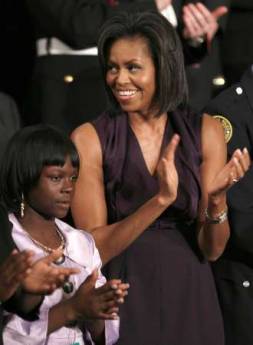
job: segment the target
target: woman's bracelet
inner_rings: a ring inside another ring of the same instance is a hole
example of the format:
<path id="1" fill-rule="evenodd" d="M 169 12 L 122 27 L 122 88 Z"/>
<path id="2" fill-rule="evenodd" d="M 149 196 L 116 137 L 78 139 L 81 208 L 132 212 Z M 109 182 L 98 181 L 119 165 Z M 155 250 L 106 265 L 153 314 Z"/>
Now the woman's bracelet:
<path id="1" fill-rule="evenodd" d="M 211 217 L 208 212 L 208 208 L 206 208 L 205 211 L 205 215 L 206 223 L 211 224 L 221 224 L 227 220 L 227 208 L 225 209 L 221 212 L 215 217 Z"/>

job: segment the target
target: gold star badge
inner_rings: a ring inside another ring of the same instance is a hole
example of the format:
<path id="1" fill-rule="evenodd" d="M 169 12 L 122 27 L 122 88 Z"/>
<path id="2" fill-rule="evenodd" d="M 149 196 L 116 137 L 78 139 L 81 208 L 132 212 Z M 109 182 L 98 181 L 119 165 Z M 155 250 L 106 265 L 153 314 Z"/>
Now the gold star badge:
<path id="1" fill-rule="evenodd" d="M 233 134 L 233 128 L 231 122 L 225 117 L 221 115 L 215 115 L 214 118 L 218 119 L 221 123 L 224 131 L 225 141 L 227 143 L 229 142 Z"/>

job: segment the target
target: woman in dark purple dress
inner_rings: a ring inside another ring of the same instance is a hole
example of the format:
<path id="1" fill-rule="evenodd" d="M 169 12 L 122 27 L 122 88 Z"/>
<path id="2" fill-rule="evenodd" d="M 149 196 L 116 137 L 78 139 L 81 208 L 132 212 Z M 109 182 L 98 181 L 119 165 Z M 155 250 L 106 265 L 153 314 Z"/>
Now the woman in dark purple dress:
<path id="1" fill-rule="evenodd" d="M 177 35 L 169 23 L 159 14 L 150 12 L 128 16 L 123 14 L 110 20 L 102 29 L 99 42 L 99 54 L 112 106 L 111 110 L 101 115 L 96 121 L 82 125 L 73 132 L 72 137 L 78 148 L 81 158 L 81 167 L 72 208 L 73 216 L 77 227 L 90 230 L 94 236 L 102 257 L 107 275 L 119 276 L 128 281 L 131 287 L 128 298 L 121 311 L 120 345 L 223 345 L 223 327 L 211 272 L 207 260 L 215 260 L 223 251 L 229 236 L 229 226 L 227 220 L 226 191 L 235 181 L 243 176 L 249 165 L 249 156 L 247 150 L 236 150 L 231 160 L 226 165 L 226 150 L 222 128 L 218 122 L 206 115 L 202 117 L 189 111 L 186 106 L 187 92 L 181 47 Z"/>

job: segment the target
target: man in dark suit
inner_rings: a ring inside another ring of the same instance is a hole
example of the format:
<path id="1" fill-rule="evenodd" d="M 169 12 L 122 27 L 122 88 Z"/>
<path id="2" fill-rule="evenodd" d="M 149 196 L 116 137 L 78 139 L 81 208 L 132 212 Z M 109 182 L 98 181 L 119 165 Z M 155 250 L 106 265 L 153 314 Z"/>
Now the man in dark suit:
<path id="1" fill-rule="evenodd" d="M 229 219 L 231 231 L 231 236 L 226 249 L 222 256 L 213 266 L 214 273 L 219 297 L 224 319 L 226 345 L 246 345 L 253 344 L 253 231 L 253 168 L 252 166 L 243 179 L 235 183 L 232 189 L 228 191 L 227 199 L 229 210 Z M 240 82 L 231 86 L 220 94 L 205 108 L 205 112 L 215 116 L 220 120 L 224 128 L 225 138 L 228 145 L 228 156 L 229 158 L 235 148 L 247 148 L 253 159 L 253 64 L 243 75 Z"/>
<path id="2" fill-rule="evenodd" d="M 186 72 L 189 85 L 189 101 L 191 106 L 197 111 L 202 110 L 205 105 L 217 94 L 224 88 L 223 82 L 225 82 L 221 60 L 221 45 L 226 29 L 227 14 L 217 17 L 218 20 L 211 38 L 208 43 L 208 52 L 201 61 L 186 66 Z M 217 8 L 220 6 L 225 6 L 229 9 L 230 0 L 204 0 L 206 1 L 201 1 L 209 10 L 215 13 Z M 191 1 L 187 0 L 183 2 L 186 4 L 200 2 L 195 0 Z"/>
<path id="3" fill-rule="evenodd" d="M 99 29 L 106 19 L 122 11 L 131 12 L 135 11 L 158 10 L 162 12 L 172 5 L 173 9 L 169 8 L 169 15 L 173 19 L 177 18 L 180 30 L 180 21 L 183 4 L 190 1 L 175 0 L 171 4 L 171 0 L 118 0 L 97 1 L 77 0 L 25 0 L 33 20 L 36 32 L 37 44 L 37 55 L 31 86 L 31 91 L 27 99 L 27 112 L 29 116 L 26 120 L 26 124 L 37 122 L 49 123 L 61 128 L 68 133 L 83 122 L 91 120 L 106 109 L 107 105 L 103 82 L 96 54 L 96 45 Z M 206 54 L 206 45 L 191 47 L 181 30 L 186 52 L 186 60 L 191 63 L 198 61 Z M 222 3 L 226 0 L 218 0 Z"/>

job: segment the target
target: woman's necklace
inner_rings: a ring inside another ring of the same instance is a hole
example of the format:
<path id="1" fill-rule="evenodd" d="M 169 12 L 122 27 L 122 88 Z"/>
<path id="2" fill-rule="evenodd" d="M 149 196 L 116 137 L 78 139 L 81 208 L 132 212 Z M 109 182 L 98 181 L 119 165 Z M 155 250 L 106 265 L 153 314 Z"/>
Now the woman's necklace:
<path id="1" fill-rule="evenodd" d="M 51 247 L 46 246 L 35 239 L 26 231 L 27 234 L 30 239 L 33 243 L 39 247 L 45 252 L 49 254 L 50 254 L 55 250 L 64 250 L 64 249 L 66 245 L 66 241 L 65 237 L 61 231 L 56 224 L 56 230 L 61 242 L 60 246 L 58 248 L 54 249 L 50 248 Z M 62 286 L 63 291 L 68 294 L 73 292 L 74 287 L 72 282 L 68 280 L 66 280 Z M 60 265 L 64 263 L 65 259 L 65 255 L 63 253 L 59 258 L 54 261 L 54 262 L 56 265 Z"/>

